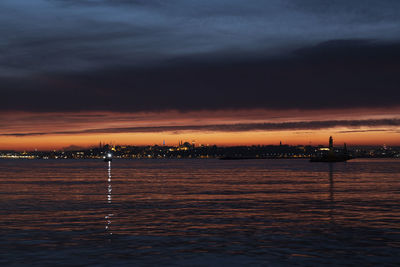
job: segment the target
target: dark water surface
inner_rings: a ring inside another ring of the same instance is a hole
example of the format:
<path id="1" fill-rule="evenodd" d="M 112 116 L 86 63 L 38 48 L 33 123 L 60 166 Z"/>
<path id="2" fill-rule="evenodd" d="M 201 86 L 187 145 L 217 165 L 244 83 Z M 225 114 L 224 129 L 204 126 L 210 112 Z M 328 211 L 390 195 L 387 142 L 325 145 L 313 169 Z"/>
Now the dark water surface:
<path id="1" fill-rule="evenodd" d="M 235 161 L 199 160 L 116 160 L 109 165 L 103 161 L 81 160 L 0 160 L 0 264 L 52 265 L 56 264 L 97 265 L 189 265 L 193 266 L 270 265 L 333 265 L 352 264 L 362 266 L 395 265 L 400 263 L 400 160 L 353 160 L 346 163 L 311 163 L 305 160 L 255 160 Z"/>

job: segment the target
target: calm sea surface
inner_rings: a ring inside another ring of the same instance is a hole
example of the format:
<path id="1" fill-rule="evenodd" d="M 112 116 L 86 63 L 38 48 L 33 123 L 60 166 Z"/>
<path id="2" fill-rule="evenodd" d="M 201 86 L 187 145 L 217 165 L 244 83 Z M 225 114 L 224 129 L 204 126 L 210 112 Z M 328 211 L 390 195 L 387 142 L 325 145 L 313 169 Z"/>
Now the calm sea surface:
<path id="1" fill-rule="evenodd" d="M 0 160 L 0 264 L 55 265 L 168 265 L 214 266 L 249 265 L 333 265 L 352 264 L 360 266 L 393 265 L 400 264 L 400 160 L 353 160 L 346 163 L 311 163 L 306 160 L 254 160 L 232 161 L 208 160 L 115 160 L 110 164 L 101 161 L 87 160 Z"/>

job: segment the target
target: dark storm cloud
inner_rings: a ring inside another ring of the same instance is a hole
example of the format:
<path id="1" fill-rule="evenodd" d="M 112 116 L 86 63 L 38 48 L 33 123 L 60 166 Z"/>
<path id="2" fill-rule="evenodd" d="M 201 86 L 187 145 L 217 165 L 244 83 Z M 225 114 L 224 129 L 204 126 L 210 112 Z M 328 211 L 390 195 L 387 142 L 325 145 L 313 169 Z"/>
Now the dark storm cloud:
<path id="1" fill-rule="evenodd" d="M 305 121 L 295 122 L 273 123 L 253 123 L 231 124 L 199 125 L 188 125 L 166 126 L 135 127 L 113 128 L 91 129 L 86 130 L 70 131 L 38 132 L 0 134 L 0 136 L 13 136 L 18 137 L 44 135 L 55 135 L 59 134 L 66 135 L 76 134 L 127 133 L 148 133 L 171 132 L 192 131 L 225 132 L 236 132 L 259 131 L 271 131 L 294 130 L 316 130 L 333 128 L 338 127 L 358 128 L 363 127 L 400 127 L 400 119 L 381 119 L 377 120 L 341 120 L 319 121 Z M 365 129 L 363 130 L 359 130 L 356 132 L 377 131 L 373 129 Z M 386 129 L 378 131 L 388 131 Z"/>
<path id="2" fill-rule="evenodd" d="M 225 59 L 210 55 L 199 58 L 182 58 L 162 65 L 142 69 L 121 67 L 82 73 L 32 76 L 31 78 L 14 78 L 2 79 L 4 101 L 0 108 L 4 110 L 20 109 L 35 111 L 112 110 L 117 111 L 148 111 L 174 109 L 185 110 L 240 108 L 258 108 L 281 109 L 293 108 L 304 109 L 367 107 L 383 107 L 398 106 L 400 99 L 399 87 L 400 81 L 400 44 L 382 44 L 371 41 L 332 41 L 299 50 L 284 58 L 270 59 Z"/>
<path id="3" fill-rule="evenodd" d="M 400 2 L 369 0 L 297 1 L 291 0 L 251 1 L 237 0 L 205 1 L 183 0 L 160 1 L 96 0 L 2 0 L 0 4 L 0 90 L 3 99 L 0 110 L 55 111 L 100 110 L 127 111 L 140 111 L 174 109 L 185 110 L 237 108 L 300 108 L 381 107 L 398 105 L 399 97 L 399 45 L 396 39 L 400 32 Z"/>

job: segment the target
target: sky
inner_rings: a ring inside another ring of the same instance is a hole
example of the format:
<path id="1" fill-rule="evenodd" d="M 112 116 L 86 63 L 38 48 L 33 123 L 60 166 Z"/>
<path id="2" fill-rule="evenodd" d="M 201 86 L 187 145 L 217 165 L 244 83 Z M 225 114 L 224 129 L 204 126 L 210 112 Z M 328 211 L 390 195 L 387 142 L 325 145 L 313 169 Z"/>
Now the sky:
<path id="1" fill-rule="evenodd" d="M 71 145 L 88 146 L 104 142 L 124 144 L 161 144 L 165 139 L 167 144 L 174 145 L 180 140 L 194 140 L 198 143 L 227 145 L 288 143 L 293 144 L 324 144 L 332 134 L 336 141 L 357 145 L 375 144 L 400 145 L 400 2 L 395 0 L 302 0 L 228 0 L 169 0 L 1 0 L 0 6 L 0 149 L 58 149 Z"/>

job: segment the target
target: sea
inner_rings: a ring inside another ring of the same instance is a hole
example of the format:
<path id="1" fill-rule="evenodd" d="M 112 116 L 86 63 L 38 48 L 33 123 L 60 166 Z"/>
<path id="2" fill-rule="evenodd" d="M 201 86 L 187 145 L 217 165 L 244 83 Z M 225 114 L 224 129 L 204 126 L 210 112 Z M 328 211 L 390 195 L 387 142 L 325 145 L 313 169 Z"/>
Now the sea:
<path id="1" fill-rule="evenodd" d="M 64 266 L 256 266 L 400 266 L 400 159 L 354 159 L 344 163 L 313 163 L 303 159 L 279 160 L 156 159 L 129 160 L 115 159 L 110 163 L 99 160 L 17 160 L 1 159 L 0 164 L 0 263 L 5 266 Z"/>

